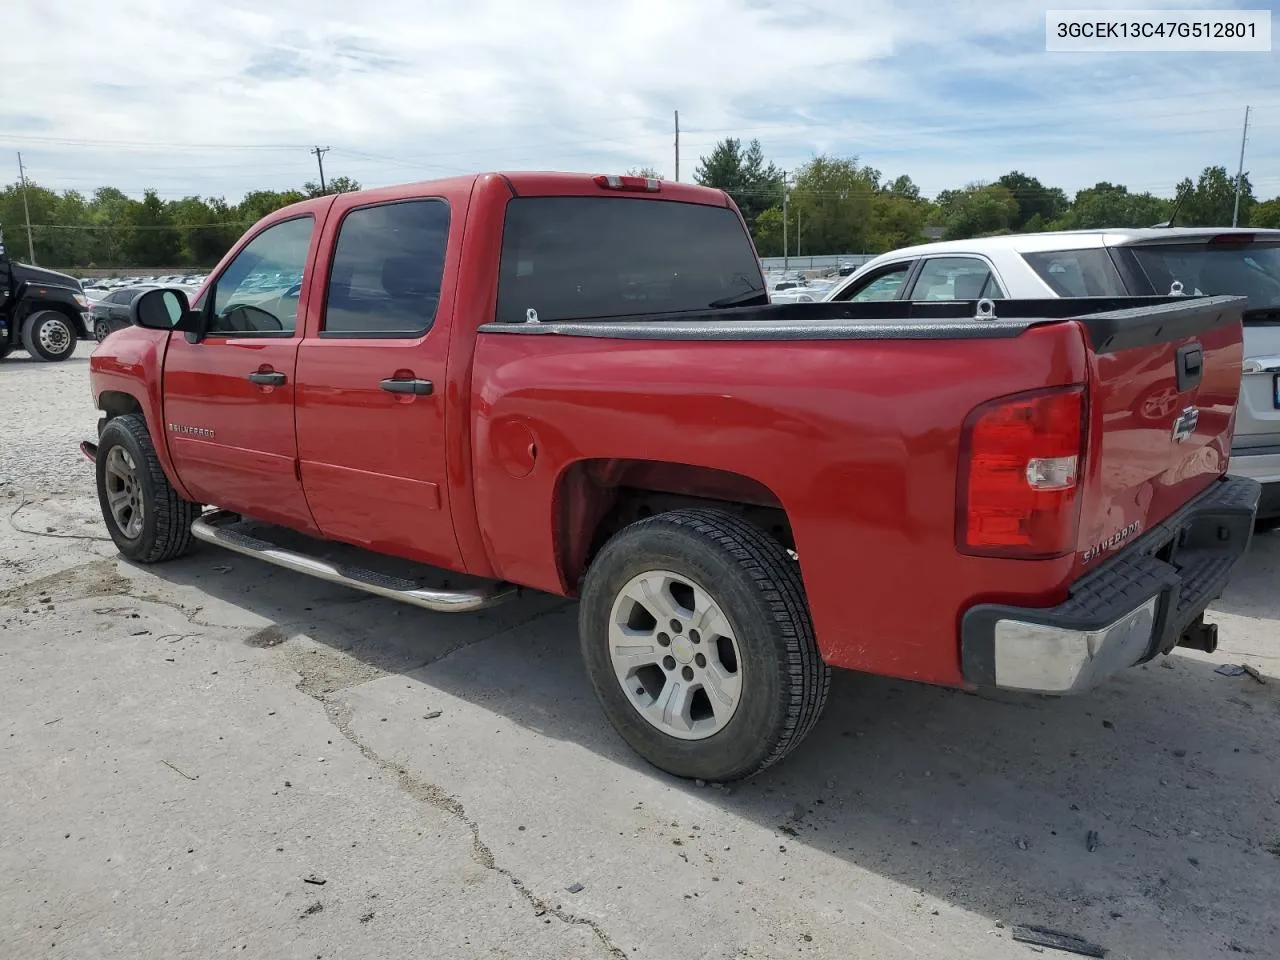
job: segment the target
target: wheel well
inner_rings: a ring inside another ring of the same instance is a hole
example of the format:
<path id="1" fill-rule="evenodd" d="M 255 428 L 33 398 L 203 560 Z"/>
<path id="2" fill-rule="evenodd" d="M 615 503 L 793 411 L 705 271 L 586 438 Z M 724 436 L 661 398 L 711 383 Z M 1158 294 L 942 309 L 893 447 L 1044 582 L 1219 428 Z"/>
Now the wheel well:
<path id="1" fill-rule="evenodd" d="M 140 402 L 132 395 L 119 391 L 104 391 L 98 398 L 98 407 L 106 414 L 106 419 L 110 419 L 131 413 L 143 413 Z"/>
<path id="2" fill-rule="evenodd" d="M 776 538 L 788 550 L 796 549 L 791 523 L 780 501 L 767 486 L 742 474 L 706 467 L 657 461 L 608 459 L 579 461 L 569 467 L 560 478 L 555 499 L 557 556 L 564 583 L 575 588 L 595 554 L 614 533 L 645 517 L 670 510 L 691 507 L 712 507 L 734 512 Z"/>

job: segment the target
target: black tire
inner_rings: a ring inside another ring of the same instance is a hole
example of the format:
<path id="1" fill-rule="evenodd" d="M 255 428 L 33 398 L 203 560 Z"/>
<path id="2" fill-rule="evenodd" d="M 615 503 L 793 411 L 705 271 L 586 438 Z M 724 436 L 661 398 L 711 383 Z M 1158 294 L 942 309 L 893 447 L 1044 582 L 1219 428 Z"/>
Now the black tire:
<path id="1" fill-rule="evenodd" d="M 110 334 L 111 330 L 110 325 L 106 319 L 102 318 L 97 318 L 94 323 L 94 338 L 99 344 Z"/>
<path id="2" fill-rule="evenodd" d="M 1269 533 L 1280 528 L 1280 516 L 1273 516 L 1255 520 L 1255 533 Z"/>
<path id="3" fill-rule="evenodd" d="M 727 511 L 700 508 L 670 511 L 633 523 L 611 538 L 594 559 L 582 584 L 579 623 L 582 654 L 597 697 L 610 723 L 636 752 L 659 769 L 680 777 L 725 782 L 751 777 L 784 757 L 801 742 L 818 720 L 829 690 L 830 672 L 819 653 L 798 568 L 780 543 L 760 529 Z M 673 572 L 706 592 L 727 619 L 736 637 L 743 669 L 736 709 L 723 727 L 703 739 L 683 739 L 665 732 L 645 718 L 632 702 L 614 670 L 609 648 L 609 627 L 615 600 L 632 578 L 651 570 Z"/>
<path id="4" fill-rule="evenodd" d="M 192 542 L 191 525 L 199 515 L 201 507 L 181 497 L 169 482 L 159 463 L 144 417 L 139 414 L 127 414 L 109 420 L 100 435 L 95 467 L 100 506 L 108 532 L 121 553 L 130 560 L 149 564 L 175 559 L 188 551 Z M 140 532 L 134 537 L 127 536 L 111 510 L 108 500 L 107 465 L 112 448 L 121 447 L 132 460 L 143 516 Z"/>
<path id="5" fill-rule="evenodd" d="M 5 345 L 0 347 L 0 360 L 4 360 L 13 350 L 14 348 L 10 346 Z"/>
<path id="6" fill-rule="evenodd" d="M 24 322 L 23 343 L 28 353 L 35 359 L 50 362 L 64 361 L 74 354 L 78 341 L 79 333 L 75 323 L 63 314 L 53 310 L 43 310 L 32 315 Z"/>

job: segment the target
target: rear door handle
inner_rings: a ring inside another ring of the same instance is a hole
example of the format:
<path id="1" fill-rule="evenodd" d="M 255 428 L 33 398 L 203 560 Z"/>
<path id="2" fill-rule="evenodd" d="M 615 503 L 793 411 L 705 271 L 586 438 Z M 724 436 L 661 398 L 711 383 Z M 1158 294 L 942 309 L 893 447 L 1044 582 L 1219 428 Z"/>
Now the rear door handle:
<path id="1" fill-rule="evenodd" d="M 249 381 L 259 385 L 282 385 L 286 383 L 287 378 L 285 374 L 273 371 L 269 372 L 264 372 L 260 371 L 249 374 L 247 378 Z"/>
<path id="2" fill-rule="evenodd" d="M 381 380 L 381 389 L 391 393 L 421 395 L 431 395 L 433 391 L 433 381 L 422 379 L 398 379 L 390 378 Z"/>

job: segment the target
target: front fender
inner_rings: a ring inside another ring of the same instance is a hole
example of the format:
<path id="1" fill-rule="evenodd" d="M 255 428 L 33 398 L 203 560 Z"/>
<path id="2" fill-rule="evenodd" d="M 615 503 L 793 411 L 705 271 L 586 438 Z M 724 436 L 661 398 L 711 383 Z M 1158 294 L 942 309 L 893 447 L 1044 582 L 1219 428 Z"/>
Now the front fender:
<path id="1" fill-rule="evenodd" d="M 167 444 L 163 404 L 163 364 L 169 333 L 137 327 L 127 327 L 116 332 L 90 356 L 90 387 L 95 406 L 109 418 L 133 412 L 141 413 L 144 417 L 160 464 L 168 480 L 183 498 L 194 501 L 174 467 Z"/>

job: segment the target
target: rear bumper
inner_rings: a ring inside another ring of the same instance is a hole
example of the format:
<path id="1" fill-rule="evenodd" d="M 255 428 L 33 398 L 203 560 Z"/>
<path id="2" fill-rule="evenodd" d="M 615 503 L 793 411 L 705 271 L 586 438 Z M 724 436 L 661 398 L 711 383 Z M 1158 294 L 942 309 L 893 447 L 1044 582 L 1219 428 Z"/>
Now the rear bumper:
<path id="1" fill-rule="evenodd" d="M 1044 609 L 991 604 L 975 605 L 964 614 L 961 627 L 962 670 L 965 680 L 973 685 L 1058 694 L 1082 692 L 1120 671 L 1172 650 L 1187 633 L 1195 629 L 1206 607 L 1223 592 L 1233 568 L 1249 546 L 1261 488 L 1253 479 L 1229 476 L 1217 482 L 1161 524 L 1147 532 L 1119 554 L 1074 583 L 1064 604 Z"/>
<path id="2" fill-rule="evenodd" d="M 1228 469 L 1230 475 L 1250 478 L 1263 484 L 1264 488 L 1258 509 L 1258 518 L 1267 518 L 1280 515 L 1280 444 L 1260 447 L 1233 447 Z"/>

